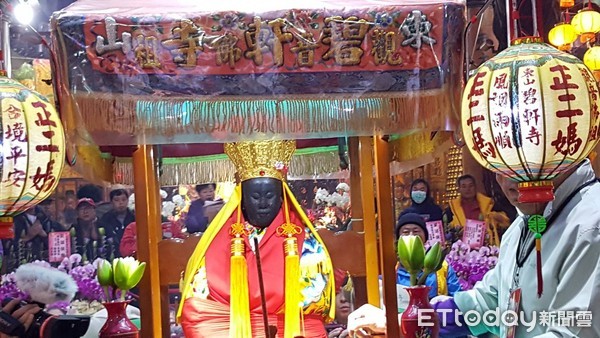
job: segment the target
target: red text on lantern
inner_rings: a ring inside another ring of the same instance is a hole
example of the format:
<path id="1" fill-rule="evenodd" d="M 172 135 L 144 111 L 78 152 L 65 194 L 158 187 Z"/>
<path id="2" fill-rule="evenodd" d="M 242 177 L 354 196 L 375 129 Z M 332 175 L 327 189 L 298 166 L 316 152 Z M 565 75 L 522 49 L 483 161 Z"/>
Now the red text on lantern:
<path id="1" fill-rule="evenodd" d="M 496 118 L 493 121 L 495 127 L 508 127 L 510 122 L 510 120 L 509 116 L 505 115 L 501 112 L 499 112 L 495 114 Z"/>
<path id="2" fill-rule="evenodd" d="M 527 140 L 537 146 L 540 144 L 540 140 L 541 134 L 538 129 L 534 126 L 532 126 L 527 136 L 526 137 Z"/>
<path id="3" fill-rule="evenodd" d="M 59 152 L 59 148 L 57 145 L 53 144 L 49 144 L 47 145 L 37 145 L 36 147 L 36 151 L 41 152 Z M 51 131 L 43 131 L 42 134 L 47 139 L 51 140 L 55 133 L 56 132 L 49 130 Z"/>
<path id="4" fill-rule="evenodd" d="M 551 146 L 555 147 L 556 153 L 560 153 L 566 156 L 569 155 L 574 155 L 578 151 L 581 146 L 583 142 L 581 138 L 577 134 L 577 122 L 572 122 L 567 128 L 567 132 L 564 136 L 562 130 L 558 130 L 557 138 L 551 142 Z"/>
<path id="5" fill-rule="evenodd" d="M 52 172 L 53 172 L 53 166 L 55 161 L 52 159 L 47 163 L 45 172 L 42 172 L 42 167 L 37 167 L 35 175 L 29 176 L 32 180 L 32 186 L 39 191 L 48 191 L 55 183 L 56 179 Z"/>
<path id="6" fill-rule="evenodd" d="M 530 85 L 535 83 L 536 82 L 534 76 L 534 70 L 531 68 L 526 68 L 524 72 L 524 78 L 525 80 L 524 84 L 526 85 Z"/>
<path id="7" fill-rule="evenodd" d="M 485 121 L 485 117 L 482 115 L 477 115 L 470 117 L 467 121 L 467 125 L 469 126 L 474 122 L 478 122 Z"/>
<path id="8" fill-rule="evenodd" d="M 37 115 L 38 119 L 34 122 L 38 126 L 48 126 L 57 127 L 56 122 L 50 119 L 51 114 L 50 111 L 46 110 L 46 104 L 40 101 L 36 102 L 33 102 L 32 105 L 35 108 L 41 108 L 43 112 L 43 116 L 42 117 L 42 113 L 38 112 Z"/>
<path id="9" fill-rule="evenodd" d="M 496 158 L 496 154 L 494 146 L 491 142 L 485 140 L 482 135 L 481 130 L 481 126 L 473 130 L 473 141 L 474 145 L 473 149 L 481 155 L 485 160 L 489 157 Z"/>
<path id="10" fill-rule="evenodd" d="M 496 92 L 494 92 L 492 96 L 490 96 L 489 100 L 492 101 L 496 102 L 497 105 L 501 107 L 506 107 L 508 104 L 508 93 L 504 92 L 503 92 L 499 94 Z"/>
<path id="11" fill-rule="evenodd" d="M 527 124 L 527 125 L 531 125 L 531 120 L 534 120 L 535 123 L 533 124 L 537 125 L 538 124 L 538 120 L 540 116 L 540 115 L 537 108 L 535 109 L 527 109 L 527 107 L 524 111 L 523 115 L 524 119 Z"/>
<path id="12" fill-rule="evenodd" d="M 6 110 L 3 111 L 8 114 L 8 118 L 11 119 L 16 119 L 20 117 L 22 112 L 22 110 L 18 108 L 11 104 Z"/>
<path id="13" fill-rule="evenodd" d="M 527 104 L 535 104 L 537 100 L 537 97 L 535 96 L 537 92 L 538 91 L 534 88 L 530 88 L 526 90 L 522 92 L 522 93 L 524 97 L 524 103 Z"/>
<path id="14" fill-rule="evenodd" d="M 507 81 L 507 73 L 503 73 L 501 74 L 495 78 L 494 84 L 494 88 L 499 89 L 506 89 L 508 88 Z"/>
<path id="15" fill-rule="evenodd" d="M 512 148 L 512 144 L 510 135 L 509 135 L 508 131 L 505 130 L 504 134 L 499 133 L 494 139 L 495 143 L 495 144 L 504 149 L 507 148 Z"/>
<path id="16" fill-rule="evenodd" d="M 7 180 L 3 181 L 6 183 L 6 182 L 10 183 L 6 186 L 11 186 L 22 187 L 22 185 L 18 183 L 20 182 L 24 182 L 26 174 L 25 171 L 14 168 L 13 171 L 8 173 Z"/>
<path id="17" fill-rule="evenodd" d="M 18 146 L 13 146 L 12 148 L 11 146 L 11 151 L 10 155 L 5 158 L 8 160 L 13 160 L 13 165 L 17 166 L 16 165 L 19 158 L 26 157 L 24 153 L 23 155 L 23 150 Z"/>
<path id="18" fill-rule="evenodd" d="M 484 91 L 482 87 L 484 83 L 481 79 L 488 73 L 486 72 L 480 72 L 475 75 L 472 86 L 467 97 L 470 101 L 469 100 L 469 108 L 473 108 L 479 104 L 479 100 L 474 100 L 473 97 L 477 97 L 483 95 Z"/>
<path id="19" fill-rule="evenodd" d="M 24 128 L 22 123 L 13 123 L 12 128 L 10 124 L 5 125 L 5 139 L 12 142 L 27 142 L 27 139 Z"/>

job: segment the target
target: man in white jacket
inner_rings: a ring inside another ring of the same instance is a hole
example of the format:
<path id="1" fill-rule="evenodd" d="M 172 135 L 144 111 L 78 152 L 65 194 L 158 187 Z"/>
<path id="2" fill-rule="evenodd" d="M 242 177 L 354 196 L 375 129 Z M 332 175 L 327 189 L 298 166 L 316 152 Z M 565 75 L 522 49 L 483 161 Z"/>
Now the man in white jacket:
<path id="1" fill-rule="evenodd" d="M 514 338 L 540 338 L 561 337 L 600 338 L 600 185 L 588 159 L 554 180 L 555 200 L 547 204 L 518 204 L 518 183 L 497 175 L 498 182 L 511 203 L 517 207 L 520 215 L 509 228 L 502 239 L 498 263 L 472 290 L 455 293 L 454 298 L 443 296 L 436 297 L 431 301 L 440 319 L 442 338 L 463 336 L 469 334 L 480 336 L 489 332 L 500 337 L 510 337 L 508 324 L 515 323 L 508 317 L 497 319 L 492 315 L 475 323 L 477 318 L 487 314 L 506 314 L 509 307 L 511 293 L 519 288 L 521 295 L 520 305 L 517 311 L 523 318 L 518 320 Z M 542 214 L 548 221 L 548 226 L 541 239 L 543 293 L 539 299 L 537 293 L 536 253 L 532 246 L 534 241 L 527 241 L 533 234 L 526 228 L 525 215 Z M 350 315 L 349 328 L 355 334 L 362 327 L 378 332 L 385 328 L 384 312 L 377 308 L 364 306 Z M 464 316 L 456 317 L 460 313 L 473 320 L 467 326 Z M 370 337 L 368 333 L 360 337 Z"/>
<path id="2" fill-rule="evenodd" d="M 471 290 L 455 294 L 454 298 L 438 297 L 432 301 L 441 319 L 448 319 L 447 326 L 442 328 L 440 337 L 451 337 L 466 333 L 464 317 L 456 324 L 450 314 L 441 312 L 453 310 L 466 315 L 470 310 L 474 316 L 466 316 L 474 319 L 489 312 L 506 313 L 509 308 L 511 292 L 520 288 L 521 294 L 520 306 L 517 312 L 525 318 L 519 320 L 513 337 L 567 337 L 600 338 L 600 186 L 589 161 L 585 160 L 575 168 L 554 179 L 555 200 L 547 204 L 518 204 L 517 182 L 498 176 L 497 180 L 508 199 L 518 208 L 519 216 L 506 232 L 502 240 L 498 264 Z M 547 230 L 543 234 L 541 241 L 543 292 L 539 299 L 537 293 L 536 255 L 535 249 L 527 249 L 528 237 L 532 236 L 527 228 L 524 215 L 542 214 L 549 222 Z M 483 321 L 468 325 L 472 335 L 480 335 L 489 332 L 507 338 L 509 320 L 488 320 L 487 325 Z"/>

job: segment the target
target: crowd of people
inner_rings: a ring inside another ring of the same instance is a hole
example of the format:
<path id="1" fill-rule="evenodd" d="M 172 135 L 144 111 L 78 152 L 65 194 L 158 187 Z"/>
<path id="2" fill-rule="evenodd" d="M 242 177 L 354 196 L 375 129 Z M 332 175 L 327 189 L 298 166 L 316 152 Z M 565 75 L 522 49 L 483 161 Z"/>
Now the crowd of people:
<path id="1" fill-rule="evenodd" d="M 125 256 L 134 256 L 137 250 L 135 213 L 130 203 L 131 191 L 123 188 L 116 188 L 109 191 L 108 201 L 104 201 L 102 188 L 88 183 L 76 191 L 70 191 L 50 197 L 14 218 L 15 239 L 2 240 L 4 263 L 4 271 L 13 271 L 21 264 L 37 260 L 49 260 L 49 233 L 54 232 L 70 232 L 70 253 L 78 253 L 87 260 L 92 261 L 98 257 L 108 259 Z M 223 200 L 215 198 L 215 184 L 197 185 L 187 198 L 191 201 L 189 209 L 179 210 L 177 220 L 163 216 L 163 223 L 178 223 L 178 227 L 169 227 L 171 232 L 179 228 L 179 233 L 167 235 L 178 237 L 181 232 L 191 233 L 204 232 L 209 223 L 223 205 Z"/>
<path id="2" fill-rule="evenodd" d="M 137 250 L 135 212 L 130 206 L 130 191 L 119 188 L 110 191 L 107 202 L 103 202 L 101 189 L 93 185 L 85 185 L 75 193 L 71 191 L 46 200 L 15 218 L 15 240 L 4 241 L 5 262 L 12 260 L 7 269 L 13 269 L 21 263 L 38 259 L 47 259 L 48 233 L 55 231 L 68 231 L 71 235 L 72 252 L 77 252 L 90 261 L 98 257 L 109 259 L 122 256 L 135 256 Z M 434 202 L 428 182 L 422 178 L 412 182 L 410 195 L 412 204 L 401 212 L 395 227 L 396 241 L 402 236 L 415 235 L 420 237 L 424 243 L 430 238 L 426 222 L 441 221 L 449 228 L 461 230 L 469 219 L 488 221 L 492 231 L 486 237 L 486 244 L 494 244 L 494 233 L 502 234 L 511 222 L 508 216 L 512 212 L 496 208 L 492 199 L 478 192 L 476 181 L 473 176 L 465 175 L 456 180 L 459 196 L 451 201 L 445 210 Z M 189 207 L 180 211 L 178 220 L 184 233 L 203 233 L 224 204 L 223 200 L 215 197 L 216 184 L 197 184 L 190 200 Z M 355 308 L 351 279 L 341 271 L 336 271 L 337 311 L 334 323 L 327 326 L 329 337 L 345 337 L 349 334 L 346 328 L 348 314 Z M 455 271 L 446 262 L 439 271 L 426 279 L 426 285 L 431 287 L 429 297 L 443 296 L 453 296 L 461 290 Z M 410 275 L 398 262 L 396 280 L 398 286 L 410 286 Z M 456 238 L 449 235 L 447 243 L 452 243 Z M 169 222 L 173 220 L 163 216 L 163 221 Z"/>

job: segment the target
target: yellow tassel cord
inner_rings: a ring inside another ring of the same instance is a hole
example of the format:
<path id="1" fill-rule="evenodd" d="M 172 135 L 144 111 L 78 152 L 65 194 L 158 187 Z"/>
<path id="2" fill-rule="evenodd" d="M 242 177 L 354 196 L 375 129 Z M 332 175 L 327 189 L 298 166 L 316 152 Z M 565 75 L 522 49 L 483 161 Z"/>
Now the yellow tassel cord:
<path id="1" fill-rule="evenodd" d="M 284 190 L 284 207 L 285 223 L 282 227 L 282 235 L 287 236 L 284 241 L 285 265 L 285 306 L 284 308 L 285 314 L 284 338 L 293 338 L 302 334 L 301 329 L 302 303 L 302 297 L 300 287 L 300 256 L 296 237 L 293 236 L 299 228 L 290 223 L 289 212 L 286 193 Z"/>
<path id="2" fill-rule="evenodd" d="M 230 197 L 228 201 L 221 210 L 215 217 L 201 238 L 197 246 L 189 259 L 184 275 L 181 299 L 177 313 L 177 322 L 181 324 L 181 317 L 184 305 L 185 305 L 185 300 L 193 296 L 193 291 L 192 282 L 199 269 L 205 265 L 205 254 L 209 246 L 228 220 L 230 216 L 240 208 L 241 198 L 241 186 L 237 185 L 233 193 Z"/>
<path id="3" fill-rule="evenodd" d="M 241 202 L 237 210 L 237 222 L 232 225 L 230 232 L 234 237 L 231 241 L 231 253 L 230 288 L 231 292 L 230 299 L 230 338 L 245 338 L 252 337 L 252 333 L 250 317 L 249 292 L 248 287 L 248 269 L 246 259 L 244 254 L 245 250 L 244 240 L 242 236 L 245 232 L 244 226 L 241 222 Z"/>
<path id="4" fill-rule="evenodd" d="M 299 289 L 299 283 L 300 273 L 299 269 L 300 261 L 300 257 L 298 251 L 297 241 L 295 237 L 290 237 L 285 239 L 285 316 L 284 338 L 293 338 L 300 335 L 301 308 L 301 292 Z"/>

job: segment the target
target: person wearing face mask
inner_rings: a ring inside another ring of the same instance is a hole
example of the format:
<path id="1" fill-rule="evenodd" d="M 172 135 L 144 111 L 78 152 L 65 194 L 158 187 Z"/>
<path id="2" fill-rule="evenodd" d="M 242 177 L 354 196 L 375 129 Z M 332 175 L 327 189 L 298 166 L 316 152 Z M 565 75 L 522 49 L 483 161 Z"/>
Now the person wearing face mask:
<path id="1" fill-rule="evenodd" d="M 427 181 L 423 179 L 415 179 L 411 185 L 411 197 L 412 205 L 401 212 L 399 218 L 406 214 L 412 213 L 420 215 L 424 220 L 426 222 L 442 220 L 442 210 L 434 201 L 430 194 L 430 187 Z"/>
<path id="2" fill-rule="evenodd" d="M 453 298 L 437 297 L 431 301 L 442 320 L 443 312 L 448 320 L 440 332 L 440 337 L 452 337 L 467 333 L 476 336 L 490 332 L 501 337 L 507 337 L 508 328 L 501 320 L 498 325 L 487 326 L 485 321 L 467 327 L 462 316 L 458 317 L 459 323 L 455 322 L 453 312 L 458 311 L 464 314 L 471 311 L 479 313 L 499 309 L 500 313 L 507 312 L 511 303 L 516 304 L 516 312 L 525 318 L 516 328 L 514 337 L 564 337 L 595 338 L 600 337 L 600 292 L 600 183 L 593 170 L 590 161 L 586 159 L 576 167 L 556 177 L 553 181 L 555 199 L 548 203 L 519 203 L 518 183 L 497 174 L 496 179 L 509 200 L 517 209 L 519 216 L 508 229 L 502 240 L 498 262 L 472 290 L 456 293 Z M 546 229 L 541 238 L 541 250 L 543 293 L 538 297 L 538 280 L 534 234 L 527 227 L 528 215 L 542 215 L 547 221 Z M 540 320 L 542 311 L 552 320 L 551 325 L 546 325 Z M 560 321 L 560 313 L 575 316 L 574 320 Z M 520 294 L 520 302 L 509 302 L 514 293 Z"/>

